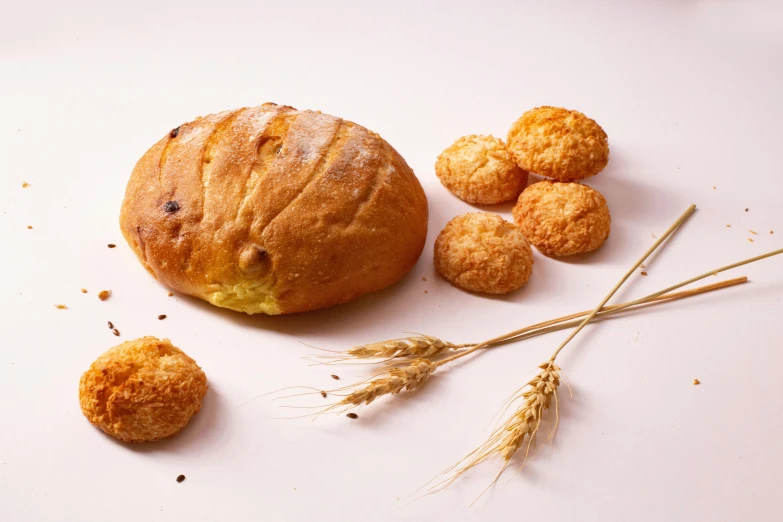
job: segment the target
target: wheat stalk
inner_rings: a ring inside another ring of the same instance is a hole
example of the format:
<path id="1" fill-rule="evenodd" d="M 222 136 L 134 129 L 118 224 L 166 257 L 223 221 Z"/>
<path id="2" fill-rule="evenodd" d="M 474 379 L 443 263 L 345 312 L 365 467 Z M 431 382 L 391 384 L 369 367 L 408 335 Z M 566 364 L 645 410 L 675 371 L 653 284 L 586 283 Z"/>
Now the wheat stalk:
<path id="1" fill-rule="evenodd" d="M 455 344 L 429 335 L 418 336 L 396 339 L 360 345 L 343 352 L 338 352 L 334 355 L 321 356 L 332 360 L 327 364 L 357 360 L 368 360 L 379 359 L 372 362 L 380 363 L 396 362 L 400 359 L 410 359 L 443 355 L 447 352 L 468 349 L 472 350 L 459 353 L 459 358 L 473 352 L 478 343 Z M 628 309 L 677 300 L 747 282 L 747 276 L 739 277 L 681 292 L 670 292 L 662 295 L 652 294 L 633 301 L 616 305 L 605 306 L 596 317 L 603 318 Z M 573 320 L 588 315 L 593 310 L 588 310 L 541 322 L 504 334 L 501 339 L 484 345 L 480 348 L 488 348 L 521 340 L 534 336 L 578 325 L 578 321 Z"/>
<path id="2" fill-rule="evenodd" d="M 560 380 L 560 369 L 554 362 L 563 349 L 592 319 L 598 315 L 605 305 L 639 265 L 650 255 L 661 242 L 660 240 L 648 250 L 603 299 L 590 314 L 583 319 L 578 326 L 555 350 L 548 361 L 539 366 L 541 370 L 537 376 L 515 394 L 515 398 L 522 397 L 524 401 L 521 407 L 502 425 L 494 431 L 486 442 L 444 473 L 454 472 L 452 477 L 437 484 L 430 488 L 430 493 L 446 487 L 464 473 L 490 456 L 498 454 L 506 461 L 489 487 L 496 482 L 526 439 L 527 444 L 522 466 L 526 462 L 530 447 L 534 442 L 541 423 L 542 416 L 549 408 L 553 399 L 557 407 L 557 391 Z M 713 270 L 692 278 L 651 295 L 653 299 L 678 288 L 724 271 L 783 253 L 783 248 Z M 671 233 L 691 213 L 687 211 L 669 230 L 662 239 Z M 553 437 L 560 419 L 556 409 L 556 419 L 552 433 Z M 626 308 L 639 303 L 638 299 L 627 304 Z"/>
<path id="3" fill-rule="evenodd" d="M 431 493 L 449 485 L 463 474 L 489 457 L 498 454 L 505 460 L 504 465 L 489 487 L 496 482 L 522 444 L 527 439 L 524 464 L 540 427 L 543 416 L 549 408 L 553 399 L 557 401 L 557 391 L 560 381 L 560 368 L 554 363 L 558 354 L 601 310 L 622 285 L 633 273 L 695 210 L 695 205 L 691 205 L 675 222 L 636 262 L 605 297 L 552 354 L 549 360 L 539 366 L 540 373 L 515 393 L 515 398 L 520 394 L 524 400 L 521 407 L 504 423 L 493 431 L 488 440 L 455 465 L 448 469 L 444 473 L 454 472 L 452 477 L 441 482 L 429 489 Z M 474 346 L 470 351 L 505 339 L 509 336 L 501 336 Z M 456 360 L 461 354 L 442 360 L 444 364 L 452 360 Z"/>

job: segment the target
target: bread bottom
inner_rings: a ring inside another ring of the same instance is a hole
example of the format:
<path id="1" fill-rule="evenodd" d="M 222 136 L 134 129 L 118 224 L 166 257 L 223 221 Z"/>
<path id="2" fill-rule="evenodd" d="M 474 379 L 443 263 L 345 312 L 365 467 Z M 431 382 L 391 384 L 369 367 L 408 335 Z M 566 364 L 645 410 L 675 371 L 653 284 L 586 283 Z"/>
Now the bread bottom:
<path id="1" fill-rule="evenodd" d="M 270 315 L 277 315 L 281 313 L 278 301 L 270 292 L 273 286 L 270 282 L 258 281 L 245 281 L 232 285 L 220 285 L 206 293 L 203 298 L 215 306 L 226 308 L 249 314 L 263 313 Z"/>

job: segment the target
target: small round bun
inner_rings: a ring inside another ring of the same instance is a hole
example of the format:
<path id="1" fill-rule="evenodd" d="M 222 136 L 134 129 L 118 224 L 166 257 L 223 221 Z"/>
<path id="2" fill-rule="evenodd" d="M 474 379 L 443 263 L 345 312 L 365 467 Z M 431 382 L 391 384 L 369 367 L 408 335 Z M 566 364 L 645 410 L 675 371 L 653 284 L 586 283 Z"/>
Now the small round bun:
<path id="1" fill-rule="evenodd" d="M 168 339 L 161 340 L 154 337 L 144 337 L 115 346 L 100 356 L 80 378 L 79 397 L 82 411 L 90 422 L 115 438 L 127 442 L 140 442 L 156 440 L 171 436 L 180 431 L 199 410 L 207 388 L 207 380 L 204 373 L 194 360 L 172 344 Z"/>
<path id="2" fill-rule="evenodd" d="M 493 294 L 506 294 L 519 288 L 527 282 L 531 274 L 533 262 L 532 251 L 528 242 L 516 227 L 495 214 L 480 212 L 457 216 L 447 223 L 435 242 L 434 253 L 435 268 L 442 276 L 457 287 L 474 292 Z"/>
<path id="3" fill-rule="evenodd" d="M 516 199 L 527 183 L 528 174 L 514 163 L 505 145 L 501 140 L 491 136 L 470 135 L 459 138 L 438 157 L 435 167 L 436 174 L 444 186 L 460 199 L 472 204 L 496 204 Z"/>
<path id="4" fill-rule="evenodd" d="M 509 152 L 518 165 L 525 170 L 561 181 L 577 181 L 596 174 L 606 166 L 609 154 L 608 139 L 606 133 L 596 122 L 577 111 L 545 106 L 533 109 L 523 114 L 513 125 L 508 134 L 507 141 Z"/>
<path id="5" fill-rule="evenodd" d="M 609 210 L 605 199 L 598 191 L 579 183 L 552 182 L 547 180 L 532 184 L 521 194 L 513 210 L 514 219 L 519 228 L 528 240 L 545 255 L 557 257 L 589 252 L 598 248 L 609 235 L 611 220 Z"/>

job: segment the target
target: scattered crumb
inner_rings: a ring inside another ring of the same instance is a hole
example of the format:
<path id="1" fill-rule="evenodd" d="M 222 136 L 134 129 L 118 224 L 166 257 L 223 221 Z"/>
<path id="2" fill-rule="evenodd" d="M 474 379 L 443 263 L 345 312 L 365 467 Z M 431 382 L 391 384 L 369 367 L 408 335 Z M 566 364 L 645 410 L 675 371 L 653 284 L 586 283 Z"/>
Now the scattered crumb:
<path id="1" fill-rule="evenodd" d="M 346 414 L 347 417 L 353 419 L 357 419 L 358 417 L 359 416 L 355 413 L 351 412 L 351 413 Z"/>
<path id="2" fill-rule="evenodd" d="M 167 315 L 163 314 L 157 316 L 158 320 L 163 320 L 167 318 Z"/>
<path id="3" fill-rule="evenodd" d="M 111 295 L 112 291 L 110 290 L 103 290 L 98 293 L 98 298 L 103 301 L 107 300 Z"/>
<path id="4" fill-rule="evenodd" d="M 423 276 L 421 279 L 423 281 L 427 281 L 427 278 Z"/>
<path id="5" fill-rule="evenodd" d="M 33 227 L 31 225 L 27 225 L 27 229 L 33 229 Z"/>
<path id="6" fill-rule="evenodd" d="M 653 233 L 651 233 L 652 238 L 656 239 L 657 238 L 655 234 Z"/>
<path id="7" fill-rule="evenodd" d="M 86 294 L 88 291 L 87 289 L 83 288 L 80 289 L 81 293 L 82 293 Z"/>
<path id="8" fill-rule="evenodd" d="M 750 242 L 754 242 L 755 241 L 751 238 L 748 238 L 749 243 Z"/>
<path id="9" fill-rule="evenodd" d="M 167 296 L 168 295 L 170 297 L 174 296 L 174 293 L 172 292 L 168 292 Z"/>
<path id="10" fill-rule="evenodd" d="M 640 266 L 641 269 L 645 269 L 646 267 L 646 266 L 643 262 Z"/>
<path id="11" fill-rule="evenodd" d="M 716 188 L 716 186 L 713 186 L 713 190 L 717 189 Z"/>
<path id="12" fill-rule="evenodd" d="M 429 292 L 426 290 L 424 290 L 424 293 L 426 294 Z"/>
<path id="13" fill-rule="evenodd" d="M 31 185 L 25 181 L 22 182 L 22 187 L 25 188 L 29 187 Z"/>
<path id="14" fill-rule="evenodd" d="M 320 392 L 323 398 L 326 398 L 327 397 L 327 393 L 324 391 L 322 391 Z"/>
<path id="15" fill-rule="evenodd" d="M 642 271 L 641 274 L 642 276 L 646 276 L 649 274 L 645 271 Z"/>
<path id="16" fill-rule="evenodd" d="M 340 377 L 334 374 L 332 374 L 331 377 L 336 380 L 339 380 L 340 378 Z"/>
<path id="17" fill-rule="evenodd" d="M 182 474 L 178 476 L 177 477 L 176 479 L 177 483 L 181 483 L 186 479 L 185 475 L 182 475 Z"/>
<path id="18" fill-rule="evenodd" d="M 693 381 L 693 385 L 699 385 L 700 383 L 699 379 L 694 379 Z"/>
<path id="19" fill-rule="evenodd" d="M 110 329 L 114 329 L 114 326 L 112 322 L 110 321 L 108 321 L 108 328 Z"/>
<path id="20" fill-rule="evenodd" d="M 747 208 L 746 207 L 745 212 L 748 212 L 749 210 L 749 208 Z"/>
<path id="21" fill-rule="evenodd" d="M 56 303 L 55 308 L 62 310 L 68 309 L 68 307 L 64 304 L 57 304 Z"/>
<path id="22" fill-rule="evenodd" d="M 772 234 L 774 233 L 773 230 L 770 230 L 769 233 Z"/>
<path id="23" fill-rule="evenodd" d="M 749 230 L 749 232 L 755 235 L 759 235 L 758 234 L 757 232 L 753 230 Z"/>
<path id="24" fill-rule="evenodd" d="M 120 336 L 120 333 L 118 329 L 114 328 L 112 331 L 112 333 L 116 336 Z"/>
<path id="25" fill-rule="evenodd" d="M 727 228 L 731 228 L 731 225 L 730 224 L 726 224 L 726 225 Z"/>
<path id="26" fill-rule="evenodd" d="M 111 244 L 111 243 L 106 246 L 111 249 L 116 247 L 116 245 L 115 244 Z"/>

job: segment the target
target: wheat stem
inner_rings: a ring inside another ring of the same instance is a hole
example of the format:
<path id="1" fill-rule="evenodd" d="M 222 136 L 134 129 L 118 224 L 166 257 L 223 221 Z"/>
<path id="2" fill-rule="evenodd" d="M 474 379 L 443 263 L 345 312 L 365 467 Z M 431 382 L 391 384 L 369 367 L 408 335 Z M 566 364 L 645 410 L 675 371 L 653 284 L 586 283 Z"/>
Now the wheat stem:
<path id="1" fill-rule="evenodd" d="M 696 208 L 695 204 L 691 204 L 686 210 L 672 225 L 642 256 L 628 271 L 588 316 L 584 319 L 578 327 L 570 333 L 568 337 L 560 344 L 551 357 L 553 362 L 559 353 L 600 311 L 611 298 L 635 271 L 686 219 L 692 215 Z"/>
<path id="2" fill-rule="evenodd" d="M 499 340 L 471 345 L 468 349 L 440 360 L 436 364 L 440 366 L 466 356 L 480 349 L 493 347 L 498 345 L 520 341 L 532 337 L 575 326 L 581 322 L 577 320 L 593 311 L 589 310 L 572 314 L 551 320 L 538 323 L 516 330 L 495 338 Z M 627 309 L 663 303 L 686 298 L 744 283 L 748 281 L 746 276 L 739 277 L 685 291 L 673 293 L 666 292 L 661 295 L 660 291 L 629 302 L 604 307 L 595 317 L 602 318 L 618 313 Z"/>

